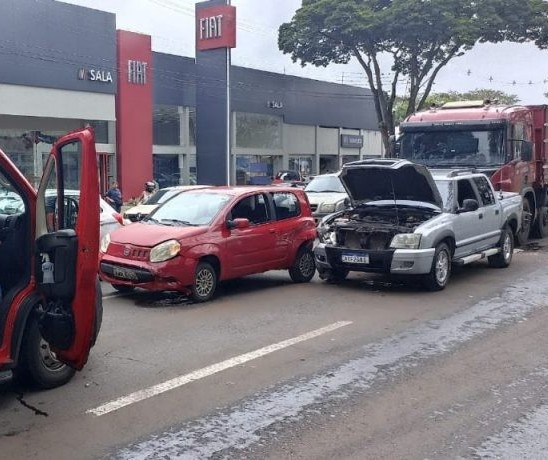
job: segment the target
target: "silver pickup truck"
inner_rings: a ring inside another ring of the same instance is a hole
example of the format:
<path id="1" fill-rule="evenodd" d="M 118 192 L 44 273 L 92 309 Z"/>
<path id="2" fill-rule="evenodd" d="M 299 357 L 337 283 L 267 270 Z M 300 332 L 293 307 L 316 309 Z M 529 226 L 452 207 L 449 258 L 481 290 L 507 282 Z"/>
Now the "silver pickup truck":
<path id="1" fill-rule="evenodd" d="M 350 197 L 352 207 L 324 218 L 318 225 L 319 242 L 314 250 L 317 267 L 321 278 L 333 282 L 344 279 L 350 271 L 389 273 L 393 275 L 419 275 L 423 284 L 430 290 L 441 290 L 447 285 L 453 264 L 466 264 L 486 257 L 490 266 L 503 268 L 508 266 L 512 260 L 515 236 L 521 223 L 522 201 L 519 194 L 495 192 L 485 174 L 462 170 L 439 172 L 434 177 L 426 167 L 403 160 L 366 160 L 346 164 L 341 172 L 341 179 Z"/>

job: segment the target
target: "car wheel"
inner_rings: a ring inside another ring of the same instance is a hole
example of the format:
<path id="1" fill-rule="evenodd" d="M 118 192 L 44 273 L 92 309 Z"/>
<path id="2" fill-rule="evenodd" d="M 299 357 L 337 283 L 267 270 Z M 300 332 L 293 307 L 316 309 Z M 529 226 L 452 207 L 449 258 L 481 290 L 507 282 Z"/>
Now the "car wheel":
<path id="1" fill-rule="evenodd" d="M 507 226 L 502 231 L 499 246 L 501 250 L 498 254 L 488 257 L 488 262 L 491 267 L 498 268 L 505 268 L 509 266 L 511 262 L 513 255 L 513 251 L 514 247 L 512 234 Z"/>
<path id="2" fill-rule="evenodd" d="M 62 385 L 66 383 L 72 378 L 75 373 L 74 369 L 58 360 L 55 354 L 41 335 L 38 325 L 38 319 L 33 315 L 29 320 L 23 341 L 19 364 L 16 370 L 17 378 L 23 382 L 42 389 L 51 389 Z"/>
<path id="3" fill-rule="evenodd" d="M 527 244 L 531 230 L 531 220 L 532 216 L 531 211 L 531 206 L 529 201 L 526 197 L 523 200 L 523 207 L 521 227 L 519 231 L 516 235 L 516 239 L 515 243 L 519 246 L 523 246 Z"/>
<path id="4" fill-rule="evenodd" d="M 200 262 L 196 268 L 194 285 L 192 287 L 192 292 L 191 296 L 194 301 L 199 302 L 204 302 L 210 300 L 215 293 L 217 285 L 217 274 L 212 265 L 206 262 Z"/>
<path id="5" fill-rule="evenodd" d="M 328 269 L 319 269 L 318 267 L 318 272 L 321 279 L 326 281 L 329 283 L 336 283 L 344 281 L 348 275 L 349 271 L 348 270 Z"/>
<path id="6" fill-rule="evenodd" d="M 448 282 L 451 274 L 451 253 L 447 243 L 440 243 L 436 248 L 430 272 L 424 277 L 424 283 L 427 289 L 434 291 L 438 291 L 444 289 Z"/>
<path id="7" fill-rule="evenodd" d="M 293 265 L 288 271 L 293 282 L 298 283 L 302 283 L 309 282 L 314 276 L 316 269 L 314 255 L 311 249 L 307 246 L 303 246 L 298 251 Z"/>
<path id="8" fill-rule="evenodd" d="M 129 293 L 133 291 L 134 291 L 135 288 L 133 286 L 117 284 L 112 284 L 112 287 L 117 291 L 120 293 Z"/>
<path id="9" fill-rule="evenodd" d="M 543 206 L 538 209 L 538 213 L 539 213 L 533 228 L 533 236 L 537 238 L 543 238 L 548 235 L 548 206 Z"/>

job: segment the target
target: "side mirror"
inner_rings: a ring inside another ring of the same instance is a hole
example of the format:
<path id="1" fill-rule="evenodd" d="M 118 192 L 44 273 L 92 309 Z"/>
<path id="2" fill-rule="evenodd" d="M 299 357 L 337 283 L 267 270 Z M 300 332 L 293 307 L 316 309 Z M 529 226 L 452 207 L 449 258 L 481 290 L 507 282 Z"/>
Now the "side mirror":
<path id="1" fill-rule="evenodd" d="M 351 201 L 349 197 L 346 197 L 344 200 L 344 208 L 347 209 L 351 207 Z"/>
<path id="2" fill-rule="evenodd" d="M 227 228 L 231 230 L 234 229 L 244 229 L 249 227 L 250 223 L 249 219 L 245 218 L 235 218 L 237 219 L 229 220 L 227 222 Z"/>
<path id="3" fill-rule="evenodd" d="M 471 212 L 475 211 L 479 208 L 479 204 L 477 200 L 473 199 L 465 199 L 463 202 L 463 207 L 459 209 L 459 213 L 466 212 Z"/>
<path id="4" fill-rule="evenodd" d="M 522 142 L 520 159 L 527 162 L 531 161 L 533 156 L 533 146 L 531 142 L 523 141 Z"/>

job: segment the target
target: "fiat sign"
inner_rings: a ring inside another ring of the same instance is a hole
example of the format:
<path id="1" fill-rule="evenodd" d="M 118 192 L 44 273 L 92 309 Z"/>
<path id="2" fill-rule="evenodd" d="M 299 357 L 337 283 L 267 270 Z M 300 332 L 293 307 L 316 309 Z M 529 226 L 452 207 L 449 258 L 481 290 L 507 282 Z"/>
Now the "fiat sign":
<path id="1" fill-rule="evenodd" d="M 222 48 L 236 48 L 236 8 L 232 6 L 226 5 L 224 6 L 216 6 L 199 9 L 197 10 L 196 25 L 196 37 L 197 49 L 200 51 Z"/>

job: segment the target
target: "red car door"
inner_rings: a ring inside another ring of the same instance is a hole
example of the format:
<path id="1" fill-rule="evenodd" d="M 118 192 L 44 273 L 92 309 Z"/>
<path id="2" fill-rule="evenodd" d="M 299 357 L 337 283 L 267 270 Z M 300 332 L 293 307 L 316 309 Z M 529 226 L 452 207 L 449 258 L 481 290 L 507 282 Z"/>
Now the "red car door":
<path id="1" fill-rule="evenodd" d="M 55 351 L 59 359 L 77 369 L 81 369 L 87 360 L 94 333 L 96 308 L 99 237 L 99 188 L 98 165 L 93 132 L 90 128 L 68 134 L 60 139 L 53 146 L 37 193 L 36 212 L 36 245 L 40 260 L 36 265 L 36 276 L 38 288 L 45 298 L 45 312 L 41 325 L 42 333 Z M 79 190 L 79 199 L 70 198 L 64 191 L 69 190 Z"/>
<path id="2" fill-rule="evenodd" d="M 228 214 L 228 220 L 242 218 L 250 220 L 250 226 L 246 228 L 234 228 L 225 232 L 225 249 L 229 267 L 227 271 L 229 277 L 237 277 L 255 273 L 259 273 L 271 269 L 276 258 L 275 250 L 276 240 L 275 224 L 271 219 L 268 202 L 264 194 L 259 193 L 242 198 L 236 203 Z"/>

